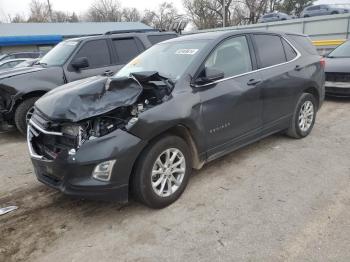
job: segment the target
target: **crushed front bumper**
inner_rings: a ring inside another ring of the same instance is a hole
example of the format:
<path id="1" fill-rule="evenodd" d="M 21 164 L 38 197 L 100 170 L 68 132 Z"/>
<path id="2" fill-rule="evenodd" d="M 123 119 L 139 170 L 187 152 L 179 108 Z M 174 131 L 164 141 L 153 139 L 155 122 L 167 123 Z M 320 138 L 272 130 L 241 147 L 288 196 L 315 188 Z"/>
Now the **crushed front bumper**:
<path id="1" fill-rule="evenodd" d="M 326 93 L 326 94 L 330 96 L 345 97 L 350 97 L 350 82 L 338 82 L 326 81 L 325 85 Z"/>
<path id="2" fill-rule="evenodd" d="M 31 121 L 29 125 L 27 136 L 29 150 L 37 179 L 41 182 L 68 195 L 91 199 L 106 200 L 111 200 L 120 202 L 124 202 L 128 201 L 129 178 L 136 158 L 144 147 L 146 142 L 122 130 L 117 130 L 106 136 L 85 142 L 73 155 L 63 151 L 53 159 L 49 159 L 41 154 L 36 144 L 40 136 L 63 136 L 63 133 L 47 131 Z M 102 181 L 94 179 L 92 175 L 94 169 L 98 164 L 108 160 L 116 160 L 111 177 L 109 181 Z"/>

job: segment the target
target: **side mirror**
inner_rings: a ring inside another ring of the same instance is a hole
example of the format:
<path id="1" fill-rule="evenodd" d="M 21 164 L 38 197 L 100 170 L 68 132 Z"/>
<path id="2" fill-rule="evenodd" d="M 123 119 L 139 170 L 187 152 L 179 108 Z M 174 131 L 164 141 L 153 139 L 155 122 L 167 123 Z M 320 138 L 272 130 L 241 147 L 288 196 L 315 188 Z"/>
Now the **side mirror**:
<path id="1" fill-rule="evenodd" d="M 74 69 L 78 70 L 89 67 L 89 62 L 87 58 L 85 57 L 82 57 L 74 59 L 71 63 L 71 65 Z"/>
<path id="2" fill-rule="evenodd" d="M 205 68 L 202 73 L 201 73 L 199 78 L 196 79 L 195 84 L 200 85 L 208 84 L 224 78 L 224 72 L 220 70 L 213 68 Z"/>

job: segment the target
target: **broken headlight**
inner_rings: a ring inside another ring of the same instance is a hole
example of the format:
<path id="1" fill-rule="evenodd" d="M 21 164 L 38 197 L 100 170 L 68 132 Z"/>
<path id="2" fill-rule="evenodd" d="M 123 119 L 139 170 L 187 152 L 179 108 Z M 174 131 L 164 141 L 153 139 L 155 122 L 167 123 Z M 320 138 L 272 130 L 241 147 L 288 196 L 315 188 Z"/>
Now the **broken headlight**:
<path id="1" fill-rule="evenodd" d="M 81 126 L 79 125 L 65 125 L 61 128 L 61 132 L 64 134 L 71 136 L 79 136 L 79 135 L 81 131 Z"/>

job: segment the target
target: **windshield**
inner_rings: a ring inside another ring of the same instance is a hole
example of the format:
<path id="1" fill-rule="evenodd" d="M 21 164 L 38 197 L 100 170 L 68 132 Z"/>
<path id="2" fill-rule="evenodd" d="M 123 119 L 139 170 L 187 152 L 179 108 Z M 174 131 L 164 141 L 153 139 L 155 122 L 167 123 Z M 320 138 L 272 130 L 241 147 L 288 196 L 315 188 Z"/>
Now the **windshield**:
<path id="1" fill-rule="evenodd" d="M 52 49 L 41 59 L 39 63 L 42 64 L 49 66 L 62 66 L 75 49 L 77 46 L 79 42 L 77 41 L 64 41 L 66 42 L 62 42 L 57 45 Z"/>
<path id="2" fill-rule="evenodd" d="M 335 49 L 330 53 L 329 53 L 328 57 L 350 57 L 350 41 L 348 41 L 346 42 Z"/>
<path id="3" fill-rule="evenodd" d="M 186 70 L 190 64 L 194 59 L 200 52 L 206 44 L 206 42 L 200 41 L 187 41 L 185 42 L 174 42 L 159 44 L 152 47 L 134 59 L 121 69 L 115 76 L 119 77 L 124 76 L 128 76 L 132 73 L 146 71 L 156 71 L 161 75 L 165 77 L 169 78 L 174 81 L 178 80 Z"/>

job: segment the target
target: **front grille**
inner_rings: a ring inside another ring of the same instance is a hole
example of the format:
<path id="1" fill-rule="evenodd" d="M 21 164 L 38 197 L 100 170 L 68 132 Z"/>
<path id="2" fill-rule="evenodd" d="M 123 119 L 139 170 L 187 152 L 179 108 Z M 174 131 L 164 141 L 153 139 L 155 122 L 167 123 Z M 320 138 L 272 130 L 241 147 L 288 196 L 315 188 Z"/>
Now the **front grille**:
<path id="1" fill-rule="evenodd" d="M 38 137 L 33 137 L 32 140 L 32 145 L 37 154 L 44 156 L 46 159 L 53 160 L 57 158 L 62 154 L 67 154 L 70 149 L 78 147 L 77 146 L 76 139 L 63 136 L 45 135 L 47 134 L 39 133 Z"/>
<path id="2" fill-rule="evenodd" d="M 350 73 L 328 73 L 327 71 L 326 76 L 326 81 L 335 82 L 350 82 Z"/>
<path id="3" fill-rule="evenodd" d="M 29 132 L 31 132 L 31 137 L 30 142 L 32 147 L 36 154 L 45 158 L 49 160 L 54 160 L 60 157 L 60 155 L 66 156 L 69 150 L 73 148 L 78 148 L 78 141 L 77 137 L 73 136 L 65 135 L 58 135 L 61 133 L 55 133 L 55 131 L 48 129 L 44 127 L 46 122 L 45 120 L 43 126 L 42 120 L 36 115 L 34 115 L 34 119 L 32 118 L 33 123 L 30 123 Z M 37 122 L 41 122 L 40 124 Z"/>

